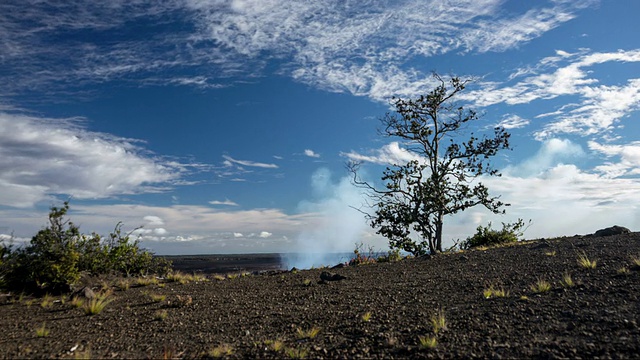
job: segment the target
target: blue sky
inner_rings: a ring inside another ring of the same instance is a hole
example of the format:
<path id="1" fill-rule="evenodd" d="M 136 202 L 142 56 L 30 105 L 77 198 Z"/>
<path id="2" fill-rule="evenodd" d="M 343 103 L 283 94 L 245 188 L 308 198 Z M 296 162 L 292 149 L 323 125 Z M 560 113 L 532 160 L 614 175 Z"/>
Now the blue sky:
<path id="1" fill-rule="evenodd" d="M 494 160 L 503 177 L 483 179 L 493 193 L 512 205 L 502 217 L 476 208 L 445 220 L 445 245 L 471 235 L 478 225 L 532 219 L 527 238 L 589 233 L 613 223 L 639 230 L 640 177 L 640 49 L 637 1 L 558 0 L 542 1 L 470 0 L 430 1 L 217 1 L 193 0 L 96 2 L 89 0 L 49 1 L 11 0 L 0 3 L 0 160 L 0 237 L 26 240 L 46 224 L 47 209 L 71 197 L 72 218 L 85 231 L 109 232 L 119 220 L 139 235 L 145 247 L 162 254 L 313 251 L 350 251 L 358 240 L 382 249 L 386 244 L 351 206 L 360 207 L 364 195 L 350 184 L 344 165 L 349 160 L 364 161 L 364 177 L 375 183 L 386 165 L 412 158 L 400 144 L 378 135 L 379 120 L 388 110 L 391 96 L 412 97 L 428 92 L 435 84 L 430 72 L 475 79 L 460 100 L 485 115 L 470 130 L 482 133 L 498 123 L 510 129 L 515 150 L 501 154 Z"/>

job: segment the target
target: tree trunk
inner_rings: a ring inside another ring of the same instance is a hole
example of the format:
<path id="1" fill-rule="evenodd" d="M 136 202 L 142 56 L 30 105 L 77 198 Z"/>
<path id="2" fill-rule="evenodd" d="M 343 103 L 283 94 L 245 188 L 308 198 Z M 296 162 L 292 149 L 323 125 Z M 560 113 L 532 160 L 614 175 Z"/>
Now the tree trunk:
<path id="1" fill-rule="evenodd" d="M 442 252 L 442 231 L 444 214 L 440 213 L 439 212 L 436 222 L 435 242 L 434 246 L 436 248 L 431 250 L 434 253 Z"/>

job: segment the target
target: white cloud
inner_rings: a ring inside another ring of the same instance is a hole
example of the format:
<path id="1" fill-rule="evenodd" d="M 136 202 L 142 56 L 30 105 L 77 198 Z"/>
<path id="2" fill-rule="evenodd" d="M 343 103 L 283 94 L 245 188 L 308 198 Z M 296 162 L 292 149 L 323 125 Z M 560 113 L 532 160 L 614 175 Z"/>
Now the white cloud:
<path id="1" fill-rule="evenodd" d="M 630 175 L 640 175 L 640 142 L 636 141 L 626 144 L 621 145 L 601 144 L 595 141 L 589 141 L 588 145 L 590 149 L 602 154 L 608 158 L 615 157 L 619 157 L 619 162 L 607 162 L 601 165 L 596 166 L 595 170 L 601 172 L 608 178 L 612 178 Z"/>
<path id="2" fill-rule="evenodd" d="M 589 53 L 584 50 L 580 53 L 572 54 L 558 51 L 559 56 L 543 59 L 536 67 L 526 70 L 530 75 L 513 85 L 505 86 L 495 83 L 482 83 L 481 89 L 464 94 L 464 99 L 475 102 L 476 106 L 487 106 L 502 103 L 513 105 L 530 103 L 535 100 L 548 100 L 563 96 L 578 96 L 579 102 L 564 105 L 555 111 L 541 114 L 535 117 L 552 117 L 551 121 L 535 133 L 536 138 L 540 140 L 564 133 L 582 135 L 607 134 L 623 117 L 640 108 L 640 79 L 630 79 L 624 85 L 599 85 L 600 80 L 596 78 L 590 69 L 595 65 L 611 62 L 617 63 L 640 62 L 640 50 L 626 50 L 607 53 Z"/>
<path id="3" fill-rule="evenodd" d="M 258 236 L 258 237 L 263 238 L 268 238 L 272 236 L 273 234 L 269 232 L 265 231 L 262 231 Z"/>
<path id="4" fill-rule="evenodd" d="M 241 238 L 245 236 L 242 233 L 234 232 L 233 235 L 234 238 Z"/>
<path id="5" fill-rule="evenodd" d="M 0 205 L 20 207 L 30 206 L 58 194 L 70 195 L 76 198 L 105 198 L 117 195 L 164 191 L 174 182 L 179 181 L 182 173 L 186 171 L 187 165 L 154 157 L 138 145 L 135 140 L 115 137 L 108 134 L 89 131 L 83 128 L 82 123 L 76 119 L 46 119 L 20 115 L 0 113 L 0 201 Z"/>
<path id="6" fill-rule="evenodd" d="M 519 46 L 574 18 L 579 11 L 595 2 L 589 1 L 531 3 L 528 8 L 521 10 L 507 9 L 501 0 L 454 0 L 443 3 L 439 0 L 422 1 L 347 3 L 340 1 L 318 2 L 281 0 L 237 1 L 228 2 L 195 0 L 154 2 L 114 0 L 107 6 L 90 1 L 75 0 L 53 5 L 35 0 L 4 3 L 0 16 L 0 53 L 10 78 L 4 91 L 11 93 L 37 88 L 52 91 L 63 86 L 135 78 L 144 84 L 166 83 L 203 87 L 221 87 L 230 76 L 260 74 L 270 59 L 277 58 L 282 65 L 279 71 L 311 85 L 332 91 L 345 91 L 385 101 L 392 95 L 411 96 L 422 93 L 430 87 L 429 77 L 406 64 L 415 59 L 454 52 L 479 52 L 502 51 Z M 126 41 L 103 42 L 95 41 L 77 41 L 89 30 L 105 38 L 122 36 L 123 28 L 135 20 L 144 30 L 129 36 Z M 63 33 L 68 36 L 56 43 L 51 43 L 48 39 Z M 156 26 L 159 18 L 169 26 Z"/>
<path id="7" fill-rule="evenodd" d="M 246 160 L 237 160 L 229 156 L 223 154 L 223 158 L 227 161 L 224 163 L 230 167 L 232 163 L 244 166 L 253 167 L 265 168 L 274 169 L 279 167 L 276 164 L 264 163 Z"/>
<path id="8" fill-rule="evenodd" d="M 514 114 L 510 114 L 510 115 L 505 116 L 497 125 L 506 129 L 514 129 L 521 128 L 527 126 L 530 122 L 529 120 L 521 118 L 520 116 Z"/>
<path id="9" fill-rule="evenodd" d="M 209 201 L 209 204 L 214 205 L 234 206 L 238 206 L 238 204 L 234 202 L 227 199 L 223 200 L 225 201 L 220 201 L 216 200 L 212 201 Z"/>
<path id="10" fill-rule="evenodd" d="M 143 219 L 149 223 L 147 224 L 151 226 L 160 225 L 164 225 L 164 222 L 160 217 L 156 216 L 148 215 L 150 216 L 145 216 Z"/>
<path id="11" fill-rule="evenodd" d="M 313 150 L 307 149 L 304 150 L 304 155 L 308 156 L 309 157 L 316 158 L 320 158 L 320 155 L 316 153 Z"/>
<path id="12" fill-rule="evenodd" d="M 363 155 L 353 151 L 346 153 L 341 153 L 341 156 L 344 156 L 353 161 L 362 162 L 368 162 L 387 165 L 403 165 L 412 160 L 421 160 L 420 156 L 401 147 L 398 142 L 392 142 L 376 150 L 374 155 Z"/>
<path id="13" fill-rule="evenodd" d="M 536 154 L 530 158 L 523 161 L 518 165 L 506 167 L 503 172 L 508 175 L 524 177 L 537 176 L 543 173 L 549 169 L 568 161 L 585 156 L 585 154 L 581 147 L 567 139 L 554 139 L 545 140 Z"/>

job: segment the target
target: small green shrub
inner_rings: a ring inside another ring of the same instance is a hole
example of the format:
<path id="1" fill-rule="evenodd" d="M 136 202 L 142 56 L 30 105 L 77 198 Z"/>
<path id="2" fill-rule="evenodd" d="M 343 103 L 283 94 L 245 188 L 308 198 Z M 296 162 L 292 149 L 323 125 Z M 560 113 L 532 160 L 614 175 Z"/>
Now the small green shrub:
<path id="1" fill-rule="evenodd" d="M 484 227 L 482 226 L 478 226 L 476 233 L 472 236 L 468 238 L 460 244 L 460 248 L 464 250 L 484 246 L 491 246 L 517 242 L 523 235 L 525 224 L 522 219 L 518 219 L 518 221 L 514 223 L 502 223 L 503 227 L 502 230 L 495 230 L 491 228 L 491 223 Z"/>
<path id="2" fill-rule="evenodd" d="M 379 256 L 377 259 L 378 262 L 396 262 L 402 260 L 402 257 L 399 249 L 395 249 L 393 250 L 389 250 L 386 255 Z"/>
<path id="3" fill-rule="evenodd" d="M 15 249 L 2 243 L 0 247 L 0 286 L 17 291 L 25 290 L 29 292 L 67 292 L 78 280 L 82 271 L 95 275 L 115 272 L 124 275 L 154 273 L 164 275 L 171 269 L 171 263 L 161 258 L 157 258 L 147 251 L 140 249 L 138 240 L 133 241 L 129 238 L 129 234 L 123 235 L 121 229 L 122 225 L 120 222 L 105 241 L 97 234 L 86 235 L 81 233 L 78 227 L 66 217 L 70 204 L 65 201 L 62 207 L 51 207 L 48 226 L 37 233 L 31 240 L 28 246 Z"/>
<path id="4" fill-rule="evenodd" d="M 359 243 L 356 243 L 356 246 L 353 252 L 355 257 L 351 259 L 348 264 L 351 266 L 366 264 L 371 264 L 376 262 L 375 253 L 373 247 L 369 246 L 367 252 L 363 251 L 364 245 L 363 241 Z"/>

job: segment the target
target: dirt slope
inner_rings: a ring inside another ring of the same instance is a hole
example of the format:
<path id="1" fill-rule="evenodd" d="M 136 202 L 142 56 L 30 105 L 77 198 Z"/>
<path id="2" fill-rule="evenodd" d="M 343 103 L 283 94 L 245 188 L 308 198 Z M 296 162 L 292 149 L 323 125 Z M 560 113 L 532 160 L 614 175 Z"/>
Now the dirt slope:
<path id="1" fill-rule="evenodd" d="M 6 302 L 0 308 L 0 358 L 72 358 L 79 354 L 99 358 L 197 358 L 213 349 L 223 352 L 226 345 L 231 358 L 304 356 L 314 358 L 392 358 L 418 357 L 437 358 L 481 357 L 506 358 L 638 358 L 640 353 L 640 271 L 633 264 L 631 257 L 640 258 L 640 233 L 594 239 L 578 237 L 527 242 L 516 246 L 407 260 L 396 263 L 383 263 L 328 270 L 346 276 L 344 280 L 319 284 L 321 269 L 250 276 L 185 284 L 169 283 L 113 291 L 113 300 L 99 315 L 87 316 L 67 300 L 43 309 L 37 299 L 30 307 L 27 300 Z M 430 317 L 439 312 L 445 316 L 446 327 L 435 333 Z M 529 287 L 541 279 L 550 282 L 551 290 L 537 294 Z M 580 253 L 597 262 L 595 269 L 585 269 L 577 264 Z M 509 292 L 507 296 L 485 298 L 483 291 L 491 287 Z M 419 338 L 423 336 L 435 338 L 437 344 L 432 348 L 422 348 Z M 570 274 L 576 285 L 571 287 L 561 284 L 565 273 Z M 175 307 L 179 294 L 183 300 L 190 296 L 193 303 Z M 49 330 L 48 336 L 38 337 L 35 330 L 43 325 Z M 153 302 L 149 294 L 166 295 L 165 301 Z M 166 319 L 159 320 L 158 311 L 166 311 Z M 319 329 L 314 338 L 308 330 Z M 371 314 L 367 322 L 362 317 Z"/>

